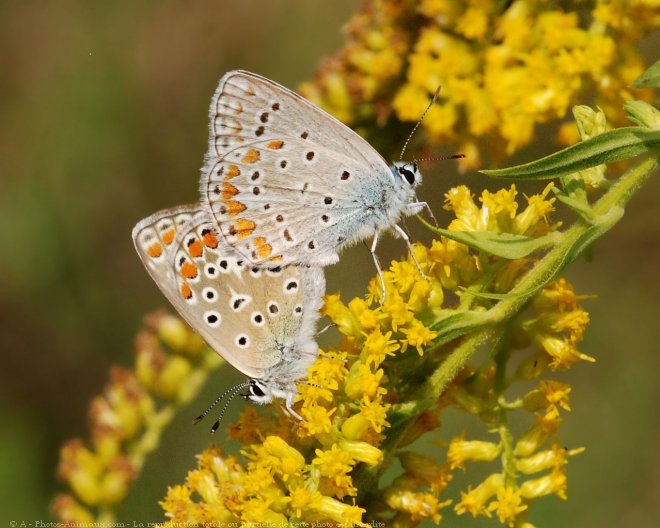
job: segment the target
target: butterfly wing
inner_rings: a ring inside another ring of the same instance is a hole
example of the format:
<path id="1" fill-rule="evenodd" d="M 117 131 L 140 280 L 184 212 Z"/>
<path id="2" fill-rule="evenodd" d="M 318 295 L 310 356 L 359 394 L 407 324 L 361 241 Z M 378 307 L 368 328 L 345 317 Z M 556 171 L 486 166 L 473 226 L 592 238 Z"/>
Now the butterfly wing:
<path id="1" fill-rule="evenodd" d="M 301 263 L 326 265 L 337 260 L 336 248 L 352 237 L 357 228 L 367 222 L 392 188 L 394 179 L 385 161 L 367 142 L 350 129 L 297 94 L 274 82 L 250 73 L 238 71 L 225 74 L 211 104 L 211 139 L 201 187 L 203 201 L 226 241 L 252 263 L 260 265 Z"/>
<path id="2" fill-rule="evenodd" d="M 171 252 L 178 233 L 195 215 L 206 215 L 197 204 L 189 204 L 160 211 L 140 221 L 133 229 L 132 236 L 137 252 L 151 277 L 172 304 L 176 302 L 176 281 L 168 256 Z"/>
<path id="3" fill-rule="evenodd" d="M 286 346 L 298 342 L 305 323 L 313 329 L 318 315 L 318 300 L 313 304 L 314 310 L 305 310 L 305 278 L 298 268 L 274 270 L 249 269 L 242 258 L 223 244 L 203 211 L 197 211 L 186 224 L 180 227 L 168 255 L 169 263 L 163 267 L 148 266 L 150 257 L 145 244 L 135 242 L 141 257 L 156 282 L 184 319 L 228 362 L 247 376 L 258 379 L 263 377 L 265 371 L 279 364 Z M 148 218 L 143 225 L 148 225 Z"/>

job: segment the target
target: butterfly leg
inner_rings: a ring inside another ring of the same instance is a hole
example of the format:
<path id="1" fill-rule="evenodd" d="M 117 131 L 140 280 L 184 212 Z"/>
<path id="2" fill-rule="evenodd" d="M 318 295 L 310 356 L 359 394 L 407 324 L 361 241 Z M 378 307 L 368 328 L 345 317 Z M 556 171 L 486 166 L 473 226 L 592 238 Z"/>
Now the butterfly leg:
<path id="1" fill-rule="evenodd" d="M 377 256 L 375 251 L 377 246 L 378 240 L 378 231 L 374 235 L 370 251 L 376 267 L 380 281 L 382 292 L 381 305 L 385 302 L 386 294 L 386 287 L 380 263 Z"/>
<path id="2" fill-rule="evenodd" d="M 296 394 L 292 392 L 287 396 L 286 401 L 285 408 L 286 406 L 285 412 L 296 419 L 302 422 L 305 422 L 304 418 L 297 413 L 293 408 L 294 399 Z"/>
<path id="3" fill-rule="evenodd" d="M 428 278 L 422 269 L 416 257 L 408 235 L 406 233 L 400 226 L 395 224 L 394 227 L 396 231 L 403 239 L 408 247 L 408 249 L 419 272 L 426 281 Z"/>
<path id="4" fill-rule="evenodd" d="M 410 203 L 407 207 L 410 212 L 410 215 L 415 214 L 423 209 L 427 210 L 436 228 L 439 226 L 438 222 L 431 209 L 427 202 L 415 202 L 414 203 Z"/>
<path id="5" fill-rule="evenodd" d="M 316 333 L 314 337 L 316 337 L 315 338 L 324 333 L 329 329 L 332 327 L 338 326 L 334 323 L 330 323 Z"/>

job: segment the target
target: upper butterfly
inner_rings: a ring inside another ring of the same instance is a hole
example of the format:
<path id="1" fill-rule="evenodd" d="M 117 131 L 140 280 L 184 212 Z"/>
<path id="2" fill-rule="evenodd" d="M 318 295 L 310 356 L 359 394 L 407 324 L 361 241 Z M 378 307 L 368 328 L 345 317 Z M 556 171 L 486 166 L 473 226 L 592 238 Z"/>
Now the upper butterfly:
<path id="1" fill-rule="evenodd" d="M 339 259 L 338 251 L 344 246 L 373 236 L 372 253 L 380 274 L 374 252 L 380 232 L 393 228 L 409 243 L 406 234 L 397 224 L 401 216 L 414 214 L 427 204 L 416 201 L 415 190 L 422 180 L 416 163 L 398 162 L 391 166 L 358 134 L 299 95 L 269 79 L 244 71 L 230 71 L 221 79 L 210 108 L 210 142 L 201 182 L 202 204 L 216 223 L 226 242 L 253 264 L 262 267 L 295 264 L 322 266 L 334 263 Z"/>
<path id="2" fill-rule="evenodd" d="M 139 255 L 152 278 L 180 314 L 205 341 L 229 363 L 251 379 L 235 389 L 248 388 L 247 398 L 254 403 L 267 404 L 275 398 L 283 398 L 290 413 L 297 416 L 291 407 L 297 390 L 295 385 L 306 377 L 308 368 L 318 356 L 318 347 L 313 338 L 325 285 L 321 269 L 295 267 L 268 269 L 250 267 L 218 238 L 205 212 L 196 204 L 161 211 L 139 222 L 133 230 L 133 239 Z"/>

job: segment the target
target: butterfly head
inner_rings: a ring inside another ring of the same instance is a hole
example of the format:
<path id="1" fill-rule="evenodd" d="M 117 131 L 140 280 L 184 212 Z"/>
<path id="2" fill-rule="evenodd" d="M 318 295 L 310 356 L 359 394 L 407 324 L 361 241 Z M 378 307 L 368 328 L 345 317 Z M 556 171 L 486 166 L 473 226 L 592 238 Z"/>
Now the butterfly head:
<path id="1" fill-rule="evenodd" d="M 255 379 L 249 379 L 248 393 L 244 395 L 246 399 L 252 403 L 260 405 L 270 404 L 273 400 L 276 395 L 273 392 L 272 388 L 267 384 L 262 381 Z"/>
<path id="2" fill-rule="evenodd" d="M 400 184 L 401 185 L 406 188 L 414 188 L 420 184 L 422 180 L 422 177 L 417 164 L 415 161 L 409 162 L 400 161 L 393 164 L 392 171 Z"/>

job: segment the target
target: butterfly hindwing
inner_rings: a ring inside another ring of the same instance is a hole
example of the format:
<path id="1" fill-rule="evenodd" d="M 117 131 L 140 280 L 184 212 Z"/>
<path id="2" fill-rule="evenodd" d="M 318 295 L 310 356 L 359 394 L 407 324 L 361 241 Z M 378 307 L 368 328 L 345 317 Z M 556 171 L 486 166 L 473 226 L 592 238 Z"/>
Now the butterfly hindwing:
<path id="1" fill-rule="evenodd" d="M 324 288 L 322 271 L 295 267 L 263 269 L 249 267 L 244 259 L 224 244 L 204 212 L 193 206 L 186 206 L 157 213 L 139 223 L 134 232 L 136 247 L 151 276 L 179 313 L 197 333 L 230 364 L 251 378 L 261 379 L 274 367 L 286 383 L 303 375 L 309 361 L 288 368 L 281 363 L 293 360 L 285 355 L 306 347 L 312 356 L 316 350 L 313 335 Z M 151 256 L 158 252 L 152 248 L 164 237 L 170 241 L 165 251 L 156 257 Z"/>
<path id="2" fill-rule="evenodd" d="M 196 215 L 204 215 L 198 204 L 189 204 L 160 211 L 140 221 L 133 230 L 132 237 L 137 251 L 149 274 L 171 303 L 176 296 L 176 283 L 169 259 L 178 232 Z"/>

